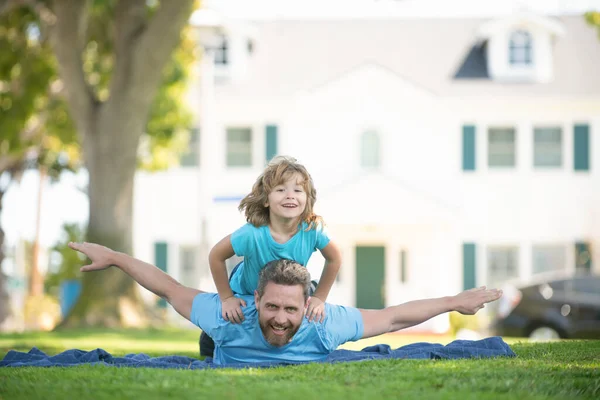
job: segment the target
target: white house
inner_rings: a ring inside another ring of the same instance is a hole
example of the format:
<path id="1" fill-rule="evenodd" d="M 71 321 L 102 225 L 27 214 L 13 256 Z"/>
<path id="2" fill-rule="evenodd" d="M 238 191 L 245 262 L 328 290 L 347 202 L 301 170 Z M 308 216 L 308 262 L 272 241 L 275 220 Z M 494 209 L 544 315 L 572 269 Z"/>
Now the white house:
<path id="1" fill-rule="evenodd" d="M 527 280 L 539 273 L 553 271 L 574 272 L 578 268 L 600 272 L 600 138 L 600 39 L 580 15 L 554 18 L 524 13 L 498 19 L 400 19 L 392 18 L 223 22 L 222 36 L 204 58 L 201 74 L 202 81 L 190 89 L 192 103 L 198 113 L 190 150 L 179 168 L 156 174 L 137 173 L 135 191 L 135 254 L 162 267 L 186 284 L 213 290 L 206 254 L 212 245 L 245 223 L 236 206 L 274 154 L 293 155 L 308 167 L 318 189 L 317 212 L 324 217 L 333 238 L 343 250 L 343 264 L 329 301 L 368 308 L 394 304 L 416 298 L 443 295 L 479 285 L 499 285 L 508 280 Z M 308 266 L 312 274 L 319 276 L 323 261 L 317 251 Z M 443 331 L 448 320 L 438 319 L 424 327 Z"/>

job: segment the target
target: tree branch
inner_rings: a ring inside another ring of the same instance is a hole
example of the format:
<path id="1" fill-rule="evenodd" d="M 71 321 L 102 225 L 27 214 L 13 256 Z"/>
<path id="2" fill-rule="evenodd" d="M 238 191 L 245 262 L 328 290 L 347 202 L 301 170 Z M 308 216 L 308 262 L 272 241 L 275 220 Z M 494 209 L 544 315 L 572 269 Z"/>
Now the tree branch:
<path id="1" fill-rule="evenodd" d="M 25 0 L 0 0 L 0 16 L 10 12 L 13 9 L 29 3 L 29 1 Z"/>
<path id="2" fill-rule="evenodd" d="M 114 93 L 119 90 L 127 86 L 130 82 L 132 67 L 132 53 L 131 49 L 135 46 L 135 41 L 145 29 L 146 15 L 146 0 L 122 0 L 117 3 L 115 14 L 115 65 L 111 82 L 110 93 Z"/>
<path id="3" fill-rule="evenodd" d="M 90 132 L 89 122 L 95 101 L 95 96 L 86 81 L 82 63 L 82 46 L 80 32 L 82 19 L 87 18 L 86 9 L 87 0 L 54 0 L 54 12 L 56 19 L 51 31 L 53 49 L 58 61 L 59 71 L 66 90 L 66 98 L 79 132 Z"/>
<path id="4" fill-rule="evenodd" d="M 21 163 L 22 159 L 22 158 L 16 155 L 8 155 L 0 157 L 0 176 L 3 172 L 14 169 Z"/>
<path id="5" fill-rule="evenodd" d="M 182 29 L 186 25 L 191 12 L 194 0 L 162 0 L 158 9 L 140 38 L 137 47 L 133 49 L 133 69 L 137 73 L 132 78 L 132 85 L 136 93 L 135 96 L 142 96 L 150 103 L 154 97 L 162 75 L 162 71 L 174 49 L 179 42 Z"/>

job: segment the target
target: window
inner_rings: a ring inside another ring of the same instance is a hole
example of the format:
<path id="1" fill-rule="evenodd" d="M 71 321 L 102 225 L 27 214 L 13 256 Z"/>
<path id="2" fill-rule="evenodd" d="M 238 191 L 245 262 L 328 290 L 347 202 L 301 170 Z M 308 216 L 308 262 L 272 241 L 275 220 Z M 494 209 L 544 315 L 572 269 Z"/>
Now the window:
<path id="1" fill-rule="evenodd" d="M 401 250 L 400 255 L 400 282 L 402 283 L 406 283 L 408 279 L 407 272 L 407 254 L 406 250 Z"/>
<path id="2" fill-rule="evenodd" d="M 190 130 L 190 135 L 188 147 L 187 151 L 181 155 L 180 162 L 181 166 L 188 167 L 194 167 L 199 165 L 199 128 L 194 128 Z"/>
<path id="3" fill-rule="evenodd" d="M 226 37 L 222 36 L 220 43 L 215 49 L 214 58 L 214 63 L 217 65 L 221 65 L 225 66 L 229 64 L 229 50 L 228 41 Z"/>
<path id="4" fill-rule="evenodd" d="M 250 128 L 227 128 L 227 144 L 226 165 L 232 167 L 246 167 L 252 165 L 252 132 Z"/>
<path id="5" fill-rule="evenodd" d="M 592 269 L 592 254 L 589 242 L 575 242 L 575 267 L 578 272 L 587 272 L 589 273 Z"/>
<path id="6" fill-rule="evenodd" d="M 562 166 L 562 131 L 560 127 L 546 127 L 544 128 L 538 127 L 534 129 L 534 167 L 558 167 Z"/>
<path id="7" fill-rule="evenodd" d="M 491 167 L 514 167 L 516 164 L 516 148 L 515 141 L 516 133 L 514 128 L 490 128 L 488 132 L 488 165 Z"/>
<path id="8" fill-rule="evenodd" d="M 566 270 L 566 246 L 539 245 L 537 246 L 533 246 L 532 251 L 532 264 L 533 274 L 555 271 Z"/>
<path id="9" fill-rule="evenodd" d="M 590 276 L 585 278 L 577 278 L 573 280 L 573 288 L 576 292 L 593 295 L 600 296 L 600 277 L 596 276 Z"/>
<path id="10" fill-rule="evenodd" d="M 375 169 L 379 168 L 381 163 L 380 154 L 380 139 L 378 133 L 373 131 L 367 131 L 362 134 L 361 139 L 361 167 L 369 169 Z"/>
<path id="11" fill-rule="evenodd" d="M 197 278 L 196 269 L 196 263 L 197 251 L 196 247 L 192 246 L 181 246 L 179 255 L 180 261 L 180 280 L 183 285 L 191 287 L 197 287 L 199 283 Z"/>
<path id="12" fill-rule="evenodd" d="M 518 247 L 494 247 L 488 248 L 488 285 L 497 284 L 516 277 L 518 276 Z"/>
<path id="13" fill-rule="evenodd" d="M 528 65 L 532 64 L 532 37 L 530 33 L 524 30 L 517 30 L 512 33 L 510 37 L 509 50 L 509 60 L 511 65 Z"/>

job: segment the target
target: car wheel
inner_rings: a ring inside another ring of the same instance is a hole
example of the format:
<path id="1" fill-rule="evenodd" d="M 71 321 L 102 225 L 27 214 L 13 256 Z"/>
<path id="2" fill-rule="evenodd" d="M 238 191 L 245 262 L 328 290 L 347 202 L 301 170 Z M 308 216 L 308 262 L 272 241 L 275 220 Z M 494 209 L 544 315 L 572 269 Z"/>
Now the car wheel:
<path id="1" fill-rule="evenodd" d="M 557 340 L 560 339 L 560 335 L 558 331 L 551 327 L 545 326 L 533 329 L 529 335 L 529 339 L 536 342 L 543 341 Z"/>

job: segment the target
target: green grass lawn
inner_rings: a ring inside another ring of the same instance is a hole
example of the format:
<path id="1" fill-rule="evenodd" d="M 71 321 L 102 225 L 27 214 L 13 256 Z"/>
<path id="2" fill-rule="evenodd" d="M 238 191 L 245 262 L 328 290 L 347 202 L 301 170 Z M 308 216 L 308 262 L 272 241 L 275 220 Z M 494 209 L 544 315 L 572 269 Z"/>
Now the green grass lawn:
<path id="1" fill-rule="evenodd" d="M 64 368 L 0 368 L 0 400 L 17 399 L 119 399 L 123 398 L 234 399 L 374 399 L 386 398 L 484 399 L 545 399 L 600 398 L 600 341 L 566 341 L 536 344 L 507 340 L 519 357 L 515 358 L 444 361 L 420 360 L 386 360 L 330 365 L 317 364 L 267 369 L 169 370 L 91 366 Z M 72 348 L 90 350 L 100 347 L 115 355 L 143 352 L 152 355 L 176 354 L 197 357 L 198 330 L 112 331 L 95 330 L 58 333 L 36 333 L 0 335 L 0 359 L 11 349 L 27 351 L 34 346 L 53 354 Z M 452 338 L 414 336 L 391 334 L 345 346 L 356 349 L 375 343 L 387 343 L 394 347 L 419 341 L 447 343 Z"/>

